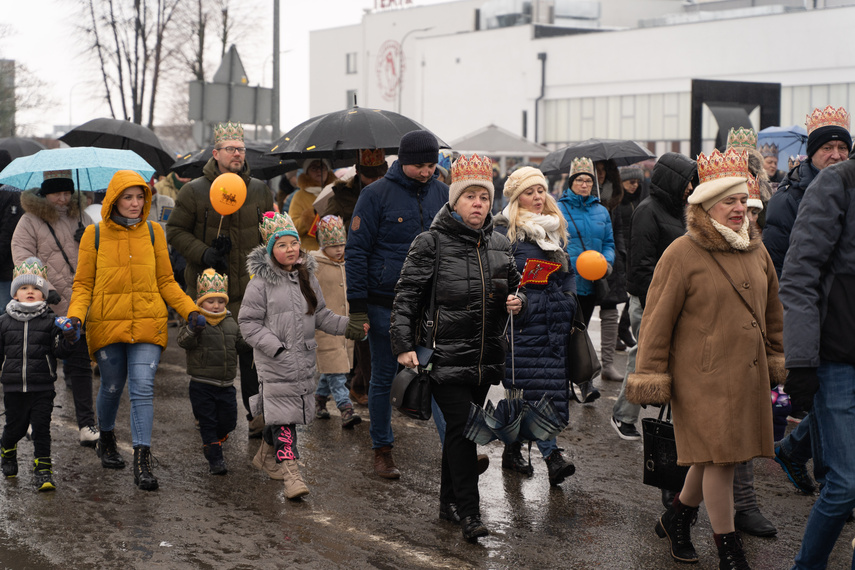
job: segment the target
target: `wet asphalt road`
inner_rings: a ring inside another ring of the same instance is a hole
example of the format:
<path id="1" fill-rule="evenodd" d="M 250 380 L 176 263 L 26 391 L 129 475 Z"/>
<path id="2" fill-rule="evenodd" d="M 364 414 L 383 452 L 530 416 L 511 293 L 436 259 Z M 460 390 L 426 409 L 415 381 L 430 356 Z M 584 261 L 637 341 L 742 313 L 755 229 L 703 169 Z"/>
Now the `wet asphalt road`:
<path id="1" fill-rule="evenodd" d="M 294 503 L 283 498 L 282 485 L 249 466 L 259 440 L 249 440 L 243 419 L 224 448 L 230 471 L 225 477 L 209 476 L 188 400 L 183 352 L 174 344 L 175 329 L 170 329 L 171 339 L 157 374 L 153 447 L 161 489 L 144 493 L 133 486 L 127 400 L 120 409 L 116 430 L 128 467 L 121 471 L 103 470 L 93 450 L 78 446 L 70 392 L 60 380 L 52 430 L 56 493 L 34 493 L 28 463 L 33 448 L 29 442 L 20 443 L 21 473 L 17 479 L 0 481 L 0 568 L 288 568 L 311 569 L 340 568 L 486 568 L 653 569 L 687 568 L 670 560 L 666 542 L 657 538 L 652 529 L 662 510 L 657 490 L 641 484 L 641 443 L 620 440 L 608 423 L 620 384 L 597 382 L 604 396 L 592 405 L 571 405 L 571 424 L 558 440 L 578 470 L 561 487 L 549 488 L 544 462 L 534 458 L 535 475 L 528 479 L 501 471 L 501 447 L 497 442 L 483 448 L 492 461 L 480 485 L 483 518 L 492 535 L 473 545 L 462 540 L 459 528 L 437 518 L 440 450 L 433 422 L 418 422 L 394 415 L 395 459 L 404 476 L 397 482 L 374 477 L 367 422 L 343 432 L 336 417 L 299 430 L 298 443 L 311 495 Z M 814 498 L 798 494 L 772 460 L 756 460 L 756 486 L 761 509 L 780 529 L 776 539 L 744 538 L 749 559 L 754 569 L 785 569 L 791 566 Z M 702 561 L 693 568 L 717 569 L 717 558 L 707 515 L 703 507 L 692 536 Z M 846 524 L 828 568 L 849 568 L 855 525 Z M 496 402 L 503 394 L 496 388 L 489 397 Z M 596 314 L 591 329 L 598 345 Z M 368 409 L 357 407 L 364 418 Z M 618 365 L 626 360 L 619 352 Z"/>

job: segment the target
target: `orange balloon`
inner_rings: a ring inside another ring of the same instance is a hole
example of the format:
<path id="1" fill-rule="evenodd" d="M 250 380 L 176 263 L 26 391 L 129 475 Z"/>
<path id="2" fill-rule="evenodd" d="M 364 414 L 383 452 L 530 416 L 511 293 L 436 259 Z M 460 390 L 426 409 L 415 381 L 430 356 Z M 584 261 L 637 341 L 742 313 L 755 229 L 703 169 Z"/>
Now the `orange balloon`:
<path id="1" fill-rule="evenodd" d="M 242 178 L 236 174 L 232 173 L 225 173 L 218 176 L 211 185 L 209 194 L 211 203 L 214 209 L 223 216 L 229 215 L 237 211 L 244 203 L 246 199 L 246 185 Z"/>
<path id="2" fill-rule="evenodd" d="M 582 277 L 590 281 L 595 281 L 604 277 L 607 271 L 608 265 L 606 258 L 599 252 L 595 250 L 585 250 L 577 257 L 576 264 L 576 271 Z"/>

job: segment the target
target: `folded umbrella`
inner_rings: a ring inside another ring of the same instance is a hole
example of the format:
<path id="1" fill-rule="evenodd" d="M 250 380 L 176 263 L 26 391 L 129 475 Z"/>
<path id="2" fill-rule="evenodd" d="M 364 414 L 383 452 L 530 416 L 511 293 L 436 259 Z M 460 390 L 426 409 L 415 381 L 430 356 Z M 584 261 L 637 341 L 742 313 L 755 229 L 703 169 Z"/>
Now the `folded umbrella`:
<path id="1" fill-rule="evenodd" d="M 613 159 L 617 166 L 629 165 L 645 160 L 657 157 L 653 153 L 639 143 L 629 140 L 607 139 L 599 139 L 594 138 L 578 142 L 552 152 L 544 159 L 540 166 L 540 170 L 547 175 L 565 172 L 569 171 L 573 158 L 586 157 L 594 161 Z"/>
<path id="2" fill-rule="evenodd" d="M 132 150 L 149 163 L 159 174 L 164 175 L 168 174 L 169 168 L 175 161 L 174 154 L 165 148 L 162 142 L 153 131 L 141 125 L 127 121 L 108 118 L 97 118 L 89 121 L 69 131 L 59 139 L 73 147 L 87 146 L 112 149 L 121 149 Z"/>
<path id="3" fill-rule="evenodd" d="M 39 187 L 43 180 L 43 171 L 71 170 L 76 189 L 86 191 L 104 191 L 114 174 L 120 170 L 133 170 L 140 174 L 145 180 L 149 180 L 156 170 L 133 151 L 112 149 L 85 147 L 42 150 L 35 154 L 15 159 L 0 173 L 0 183 L 24 190 Z"/>
<path id="4" fill-rule="evenodd" d="M 506 444 L 510 444 L 517 440 L 519 436 L 525 403 L 522 399 L 522 392 L 518 390 L 505 390 L 506 398 L 501 400 L 494 406 L 492 401 L 487 401 L 483 409 L 473 403 L 470 409 L 470 414 L 464 430 L 464 437 L 482 446 L 496 438 Z"/>
<path id="5" fill-rule="evenodd" d="M 553 439 L 567 426 L 567 422 L 563 420 L 551 400 L 545 395 L 534 405 L 526 402 L 521 422 L 518 441 L 547 441 Z"/>

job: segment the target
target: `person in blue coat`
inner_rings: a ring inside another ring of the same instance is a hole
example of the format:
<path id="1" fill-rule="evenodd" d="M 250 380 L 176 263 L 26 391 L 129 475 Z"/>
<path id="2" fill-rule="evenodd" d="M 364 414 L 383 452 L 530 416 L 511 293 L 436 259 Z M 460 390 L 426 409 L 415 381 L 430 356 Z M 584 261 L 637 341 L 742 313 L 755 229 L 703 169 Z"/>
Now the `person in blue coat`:
<path id="1" fill-rule="evenodd" d="M 428 131 L 413 131 L 402 136 L 397 159 L 382 178 L 364 188 L 360 194 L 353 213 L 345 251 L 347 288 L 351 325 L 346 333 L 347 338 L 360 340 L 364 337 L 363 324 L 370 323 L 368 337 L 371 354 L 371 378 L 369 384 L 368 406 L 371 419 L 369 430 L 375 455 L 374 470 L 379 477 L 396 480 L 400 475 L 391 455 L 394 440 L 391 424 L 390 388 L 399 366 L 391 348 L 390 322 L 396 284 L 411 244 L 416 236 L 429 229 L 435 216 L 449 199 L 449 187 L 438 180 L 435 171 L 439 152 L 437 138 Z"/>
<path id="2" fill-rule="evenodd" d="M 525 284 L 528 298 L 526 311 L 514 319 L 512 330 L 513 351 L 507 355 L 504 387 L 508 389 L 523 389 L 523 399 L 534 405 L 545 395 L 550 398 L 564 420 L 569 421 L 569 390 L 566 372 L 566 343 L 576 309 L 574 272 L 565 249 L 567 240 L 567 223 L 559 211 L 555 200 L 547 191 L 548 183 L 539 169 L 524 166 L 511 174 L 505 184 L 503 192 L 509 203 L 494 220 L 496 231 L 508 237 L 518 270 L 524 279 L 528 260 L 540 260 L 557 265 L 543 283 L 543 272 Z M 575 466 L 564 459 L 554 437 L 547 441 L 535 442 L 547 466 L 550 485 L 557 485 L 575 472 Z M 502 458 L 502 468 L 531 476 L 533 467 L 522 458 L 520 442 L 505 446 Z"/>
<path id="3" fill-rule="evenodd" d="M 597 193 L 593 193 L 597 179 L 593 162 L 584 156 L 573 159 L 568 181 L 569 186 L 558 202 L 559 209 L 567 221 L 569 237 L 567 247 L 571 266 L 575 268 L 578 256 L 585 250 L 594 250 L 600 252 L 605 258 L 608 264 L 606 277 L 611 274 L 615 259 L 615 244 L 609 211 L 601 204 Z M 594 308 L 603 299 L 598 299 L 595 283 L 578 276 L 576 283 L 579 305 L 585 326 L 589 324 Z M 580 394 L 573 393 L 574 398 L 585 403 L 593 402 L 601 395 L 593 385 L 592 381 L 579 386 Z M 614 344 L 609 349 L 614 350 Z"/>

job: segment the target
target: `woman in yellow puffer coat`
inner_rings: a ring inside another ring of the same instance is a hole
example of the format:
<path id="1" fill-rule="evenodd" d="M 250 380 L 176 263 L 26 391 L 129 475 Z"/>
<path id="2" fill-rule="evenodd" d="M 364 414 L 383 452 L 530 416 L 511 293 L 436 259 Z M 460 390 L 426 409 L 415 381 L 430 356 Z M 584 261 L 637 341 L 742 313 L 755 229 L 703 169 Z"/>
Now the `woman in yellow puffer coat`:
<path id="1" fill-rule="evenodd" d="M 160 225 L 146 222 L 151 204 L 151 192 L 144 179 L 136 172 L 125 170 L 116 173 L 109 184 L 101 211 L 103 222 L 87 227 L 80 242 L 78 263 L 68 315 L 72 327 L 65 335 L 71 340 L 84 321 L 91 355 L 97 360 L 101 373 L 101 383 L 96 404 L 101 433 L 95 449 L 104 468 L 124 468 L 125 462 L 117 450 L 114 428 L 119 404 L 126 380 L 131 404 L 131 429 L 134 452 L 134 483 L 142 489 L 153 490 L 159 485 L 151 470 L 150 446 L 153 420 L 153 395 L 154 377 L 162 350 L 167 344 L 167 303 L 188 320 L 188 326 L 204 329 L 205 321 L 192 301 L 174 280 L 164 232 Z"/>

